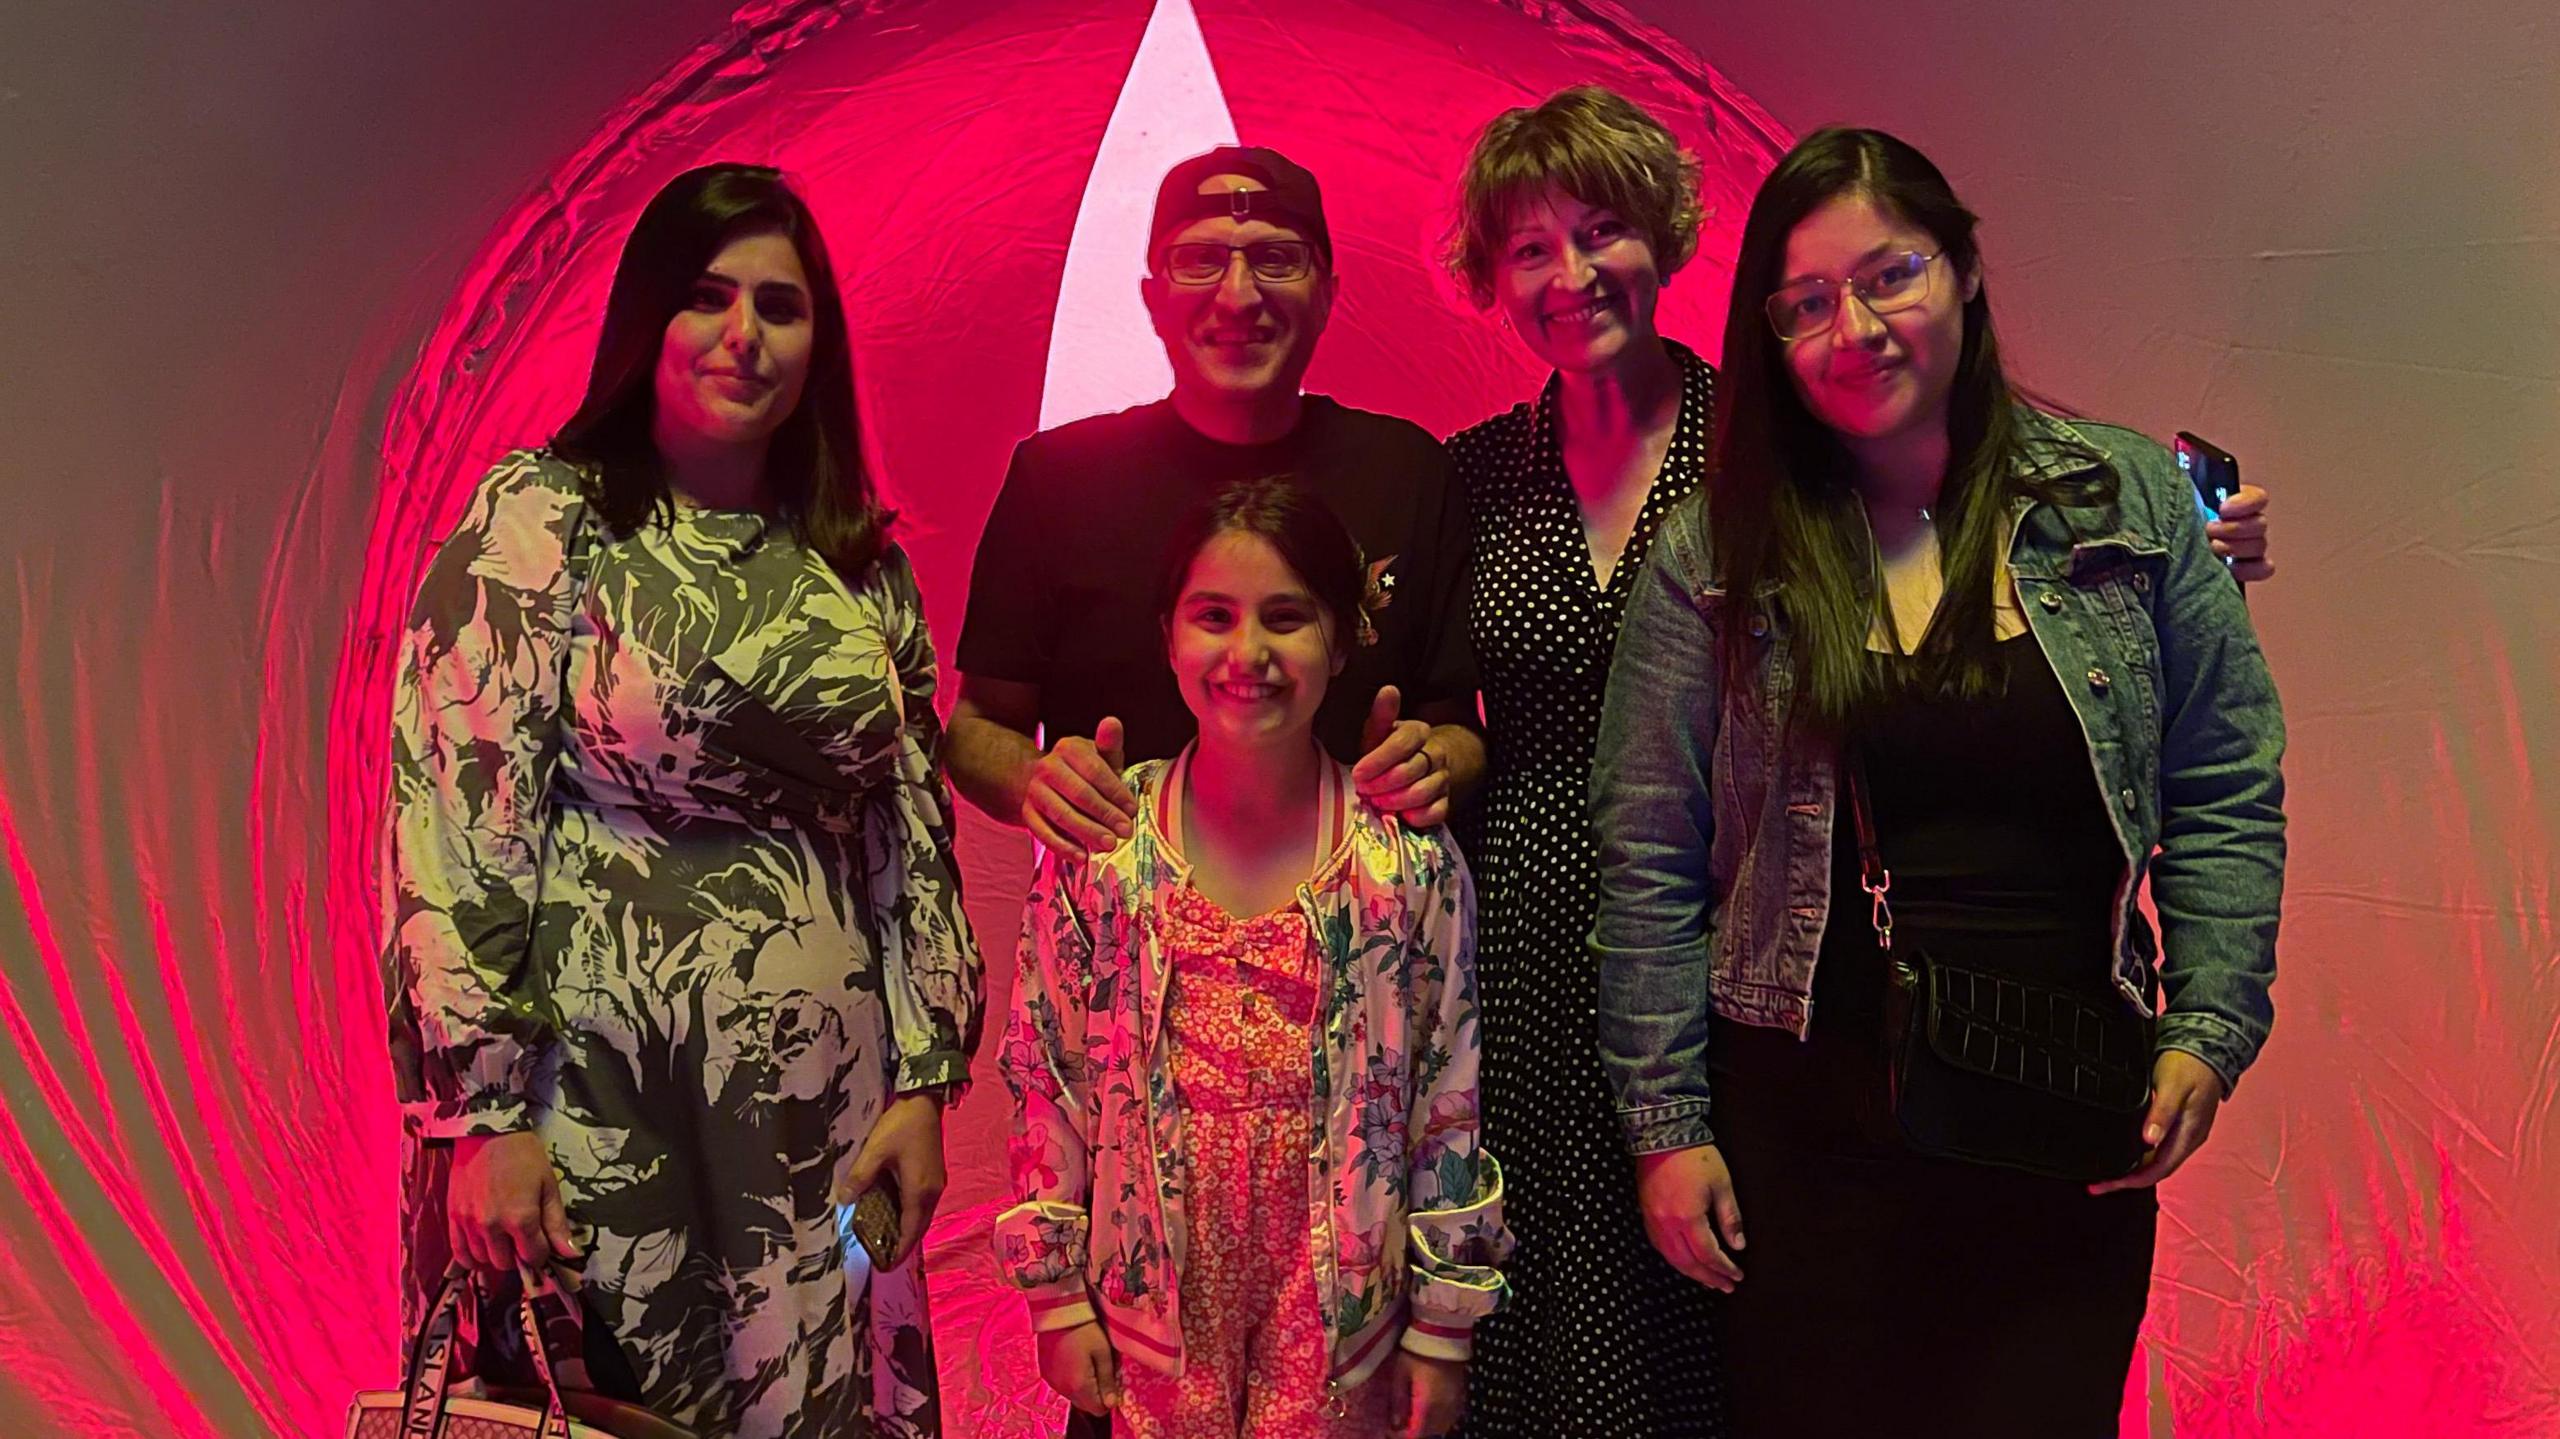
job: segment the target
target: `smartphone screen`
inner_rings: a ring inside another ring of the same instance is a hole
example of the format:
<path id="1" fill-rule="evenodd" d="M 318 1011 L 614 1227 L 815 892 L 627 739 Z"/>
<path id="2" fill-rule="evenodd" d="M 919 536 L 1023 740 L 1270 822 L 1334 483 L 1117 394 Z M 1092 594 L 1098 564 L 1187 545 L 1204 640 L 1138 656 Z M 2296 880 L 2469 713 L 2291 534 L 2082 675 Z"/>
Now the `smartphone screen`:
<path id="1" fill-rule="evenodd" d="M 2220 505 L 2238 491 L 2240 485 L 2238 461 L 2227 451 L 2189 432 L 2179 432 L 2175 438 L 2174 449 L 2179 467 L 2191 482 L 2201 518 L 2208 523 L 2220 519 Z"/>

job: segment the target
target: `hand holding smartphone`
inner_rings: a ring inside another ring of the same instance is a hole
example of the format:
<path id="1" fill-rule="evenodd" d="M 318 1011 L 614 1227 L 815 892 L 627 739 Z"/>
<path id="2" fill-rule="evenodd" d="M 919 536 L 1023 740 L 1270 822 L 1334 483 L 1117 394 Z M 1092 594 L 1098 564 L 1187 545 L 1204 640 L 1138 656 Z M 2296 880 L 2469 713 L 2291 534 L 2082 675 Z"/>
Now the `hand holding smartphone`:
<path id="1" fill-rule="evenodd" d="M 2222 505 L 2239 492 L 2241 485 L 2238 460 L 2231 453 L 2191 432 L 2181 431 L 2176 434 L 2173 447 L 2181 472 L 2187 476 L 2194 488 L 2202 522 L 2210 524 L 2220 521 Z M 2234 562 L 2226 557 L 2226 568 Z"/>
<path id="2" fill-rule="evenodd" d="M 876 1265 L 888 1265 L 898 1260 L 901 1235 L 901 1213 L 895 1179 L 884 1171 L 877 1181 L 856 1199 L 849 1223 L 855 1237 Z"/>
<path id="3" fill-rule="evenodd" d="M 2175 436 L 2174 448 L 2179 466 L 2196 489 L 2200 510 L 2208 521 L 2218 519 L 2221 505 L 2239 490 L 2240 484 L 2238 460 L 2227 451 L 2190 432 L 2182 431 Z"/>

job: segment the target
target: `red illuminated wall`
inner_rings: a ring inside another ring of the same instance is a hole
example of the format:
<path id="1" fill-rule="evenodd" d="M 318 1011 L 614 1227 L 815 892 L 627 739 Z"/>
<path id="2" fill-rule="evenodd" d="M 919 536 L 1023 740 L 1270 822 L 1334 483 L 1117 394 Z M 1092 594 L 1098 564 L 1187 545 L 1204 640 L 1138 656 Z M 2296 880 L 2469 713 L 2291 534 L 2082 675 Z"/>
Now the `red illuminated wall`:
<path id="1" fill-rule="evenodd" d="M 2560 1182 L 2550 1132 L 2560 1060 L 2548 761 L 2560 736 L 2548 578 L 2560 541 L 2551 471 L 2560 357 L 2490 301 L 2544 292 L 2560 222 L 2549 190 L 2477 195 L 2412 229 L 2383 195 L 2451 196 L 2443 164 L 2389 173 L 2378 107 L 2415 124 L 2430 106 L 2370 73 L 2317 141 L 2268 98 L 2277 38 L 2197 9 L 2185 45 L 2028 11 L 1963 29 L 1875 3 L 1837 6 L 1812 38 L 1781 18 L 1473 0 L 991 3 L 616 7 L 369 31 L 334 10 L 237 39 L 94 29 L 36 48 L 94 86 L 22 79 L 62 126 L 0 161 L 0 193 L 34 197 L 56 223 L 0 229 L 33 365 L 4 400 L 16 512 L 0 659 L 21 698 L 0 763 L 0 1413 L 39 1433 L 324 1433 L 348 1388 L 391 1372 L 392 1123 L 375 994 L 371 838 L 381 786 L 385 643 L 423 555 L 482 466 L 555 425 L 582 383 L 605 279 L 635 208 L 670 174 L 714 156 L 772 161 L 796 175 L 828 231 L 851 309 L 863 407 L 947 654 L 977 532 L 1012 440 L 1048 419 L 1148 397 L 1162 385 L 1137 304 L 1128 229 L 1165 160 L 1229 136 L 1282 145 L 1324 177 L 1346 280 L 1311 386 L 1448 431 L 1529 393 L 1539 376 L 1510 338 L 1457 305 L 1428 263 L 1466 139 L 1494 111 L 1587 78 L 1618 85 L 1665 114 L 1708 159 L 1713 216 L 1700 261 L 1666 292 L 1664 328 L 1713 355 L 1734 231 L 1785 129 L 1847 117 L 1899 127 L 1939 157 L 1986 215 L 1995 283 L 2029 376 L 2099 414 L 2221 439 L 2280 495 L 2280 579 L 2257 604 L 2295 722 L 2296 865 L 2276 1042 L 2201 1161 L 2170 1187 L 2152 1326 L 2128 1397 L 2128 1435 L 2560 1434 Z M 977 1233 L 998 1180 L 1001 1097 L 991 1083 L 957 1114 L 936 1304 L 954 1433 L 1042 1433 L 1016 1307 L 988 1286 Z M 1025 846 L 971 814 L 963 856 L 1000 1006 Z M 2560 120 L 2509 50 L 2469 71 L 2489 112 Z M 1993 97 L 2008 89 L 2089 123 L 2037 123 Z M 294 84 L 199 62 L 206 54 L 298 68 Z M 2428 35 L 2371 41 L 2425 73 Z"/>

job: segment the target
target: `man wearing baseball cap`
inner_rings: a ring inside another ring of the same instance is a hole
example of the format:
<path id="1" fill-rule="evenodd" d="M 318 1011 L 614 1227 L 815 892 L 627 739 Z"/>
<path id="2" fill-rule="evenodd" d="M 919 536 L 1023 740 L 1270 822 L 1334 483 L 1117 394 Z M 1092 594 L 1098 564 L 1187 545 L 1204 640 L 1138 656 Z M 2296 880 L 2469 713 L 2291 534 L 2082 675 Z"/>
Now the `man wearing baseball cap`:
<path id="1" fill-rule="evenodd" d="M 1439 824 L 1484 768 L 1465 600 L 1470 542 L 1466 513 L 1439 442 L 1417 425 L 1300 392 L 1337 286 L 1331 239 L 1316 178 L 1269 148 L 1223 147 L 1175 165 L 1159 186 L 1142 295 L 1177 378 L 1167 399 L 1041 432 L 1019 444 L 978 548 L 957 659 L 963 677 L 944 752 L 955 785 L 984 811 L 1069 854 L 1099 852 L 1127 834 L 1136 803 L 1118 777 L 1124 764 L 1178 754 L 1194 730 L 1168 666 L 1153 605 L 1156 562 L 1186 510 L 1229 483 L 1285 473 L 1334 508 L 1392 597 L 1375 616 L 1378 643 L 1356 649 L 1319 710 L 1317 732 L 1372 803 L 1417 824 Z"/>

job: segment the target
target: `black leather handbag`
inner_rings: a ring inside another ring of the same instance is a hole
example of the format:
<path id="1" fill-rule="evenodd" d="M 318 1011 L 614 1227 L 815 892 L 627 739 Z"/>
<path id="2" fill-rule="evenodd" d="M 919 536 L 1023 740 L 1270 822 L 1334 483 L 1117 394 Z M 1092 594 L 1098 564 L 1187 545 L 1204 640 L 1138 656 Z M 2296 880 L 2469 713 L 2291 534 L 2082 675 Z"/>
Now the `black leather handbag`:
<path id="1" fill-rule="evenodd" d="M 1958 945 L 1909 934 L 1898 943 L 1889 902 L 1891 878 L 1879 850 L 1863 760 L 1852 755 L 1841 766 L 1860 853 L 1861 887 L 1871 899 L 1872 921 L 1888 971 L 1886 1023 L 1893 1110 L 1905 1139 L 1921 1153 L 2082 1182 L 2119 1178 L 2139 1165 L 2145 1152 L 2140 1129 L 2149 1100 L 2156 1022 L 2114 990 L 2098 962 L 2085 989 L 2032 982 L 1951 959 Z"/>

